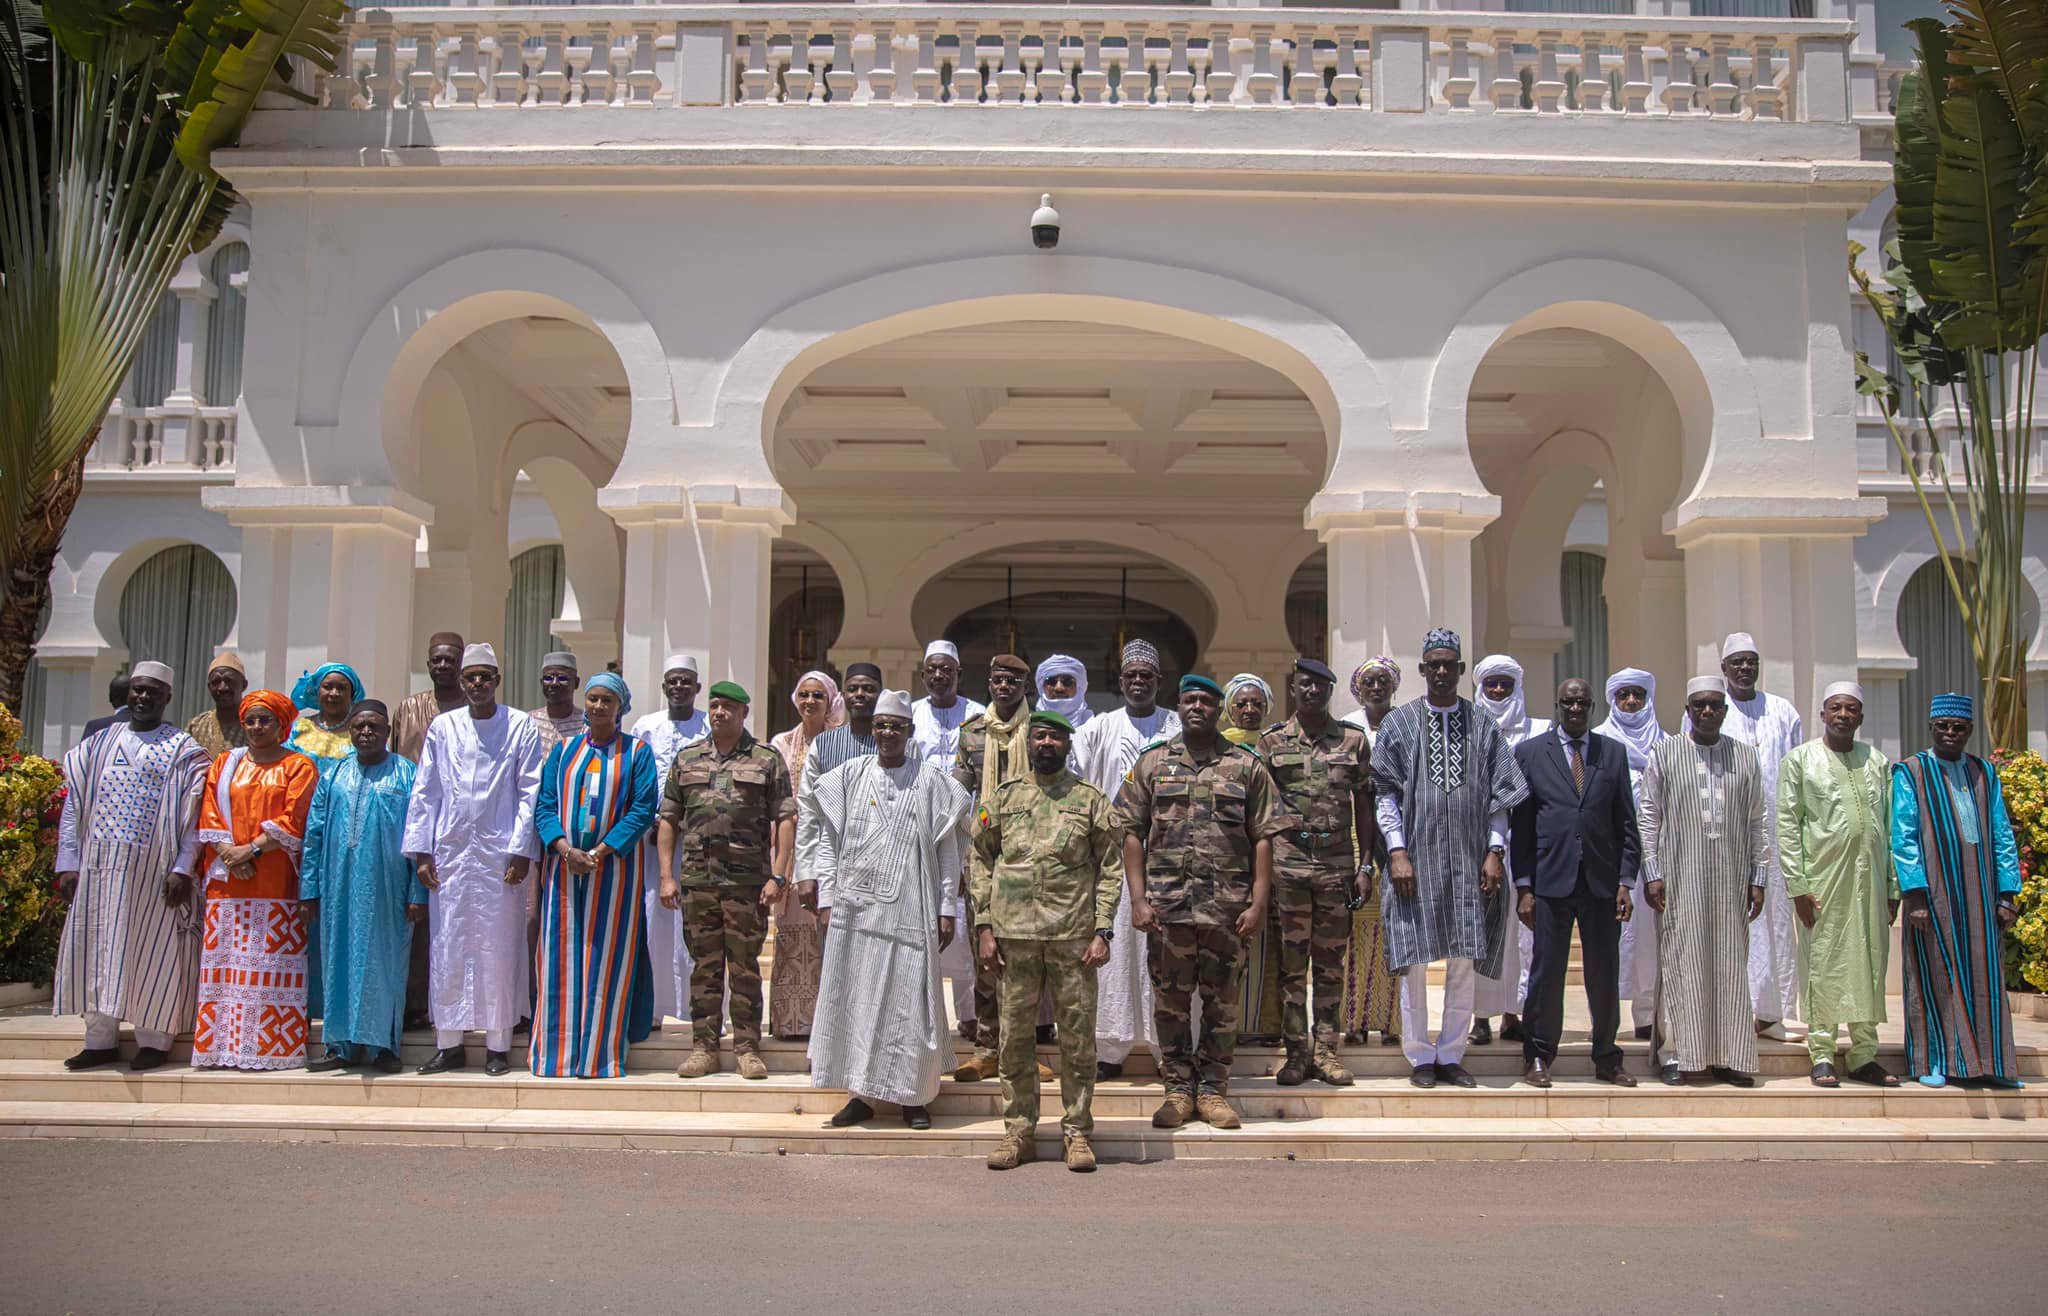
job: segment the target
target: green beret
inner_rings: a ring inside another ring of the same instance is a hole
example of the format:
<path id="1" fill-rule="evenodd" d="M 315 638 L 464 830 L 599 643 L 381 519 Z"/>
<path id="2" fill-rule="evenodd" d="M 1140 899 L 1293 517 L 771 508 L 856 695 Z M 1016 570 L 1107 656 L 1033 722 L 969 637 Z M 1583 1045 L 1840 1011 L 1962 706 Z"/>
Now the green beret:
<path id="1" fill-rule="evenodd" d="M 1182 694 L 1192 689 L 1204 690 L 1220 700 L 1223 696 L 1223 691 L 1220 685 L 1210 677 L 1198 674 L 1191 673 L 1181 677 L 1178 688 Z"/>
<path id="2" fill-rule="evenodd" d="M 1041 724 L 1057 728 L 1070 737 L 1074 732 L 1074 727 L 1067 717 L 1055 711 L 1039 710 L 1031 713 L 1028 719 L 1029 724 Z"/>
<path id="3" fill-rule="evenodd" d="M 710 698 L 721 698 L 740 703 L 750 705 L 750 697 L 743 687 L 733 681 L 719 681 L 710 687 L 708 694 Z"/>

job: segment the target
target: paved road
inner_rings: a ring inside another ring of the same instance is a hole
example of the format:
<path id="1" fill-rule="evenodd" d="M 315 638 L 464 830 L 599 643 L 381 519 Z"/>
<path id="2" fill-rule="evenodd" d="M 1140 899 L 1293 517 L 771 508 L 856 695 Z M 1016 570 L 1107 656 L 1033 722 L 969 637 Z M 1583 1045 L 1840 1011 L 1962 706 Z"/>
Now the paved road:
<path id="1" fill-rule="evenodd" d="M 1481 1313 L 1712 1311 L 2037 1311 L 2047 1170 L 2027 1166 L 1800 1164 L 1326 1164 L 1277 1162 L 1111 1166 L 1089 1179 L 1043 1164 L 998 1177 L 972 1161 L 224 1144 L 11 1141 L 0 1144 L 0 1303 L 7 1313 L 190 1311 L 584 1311 L 993 1313 L 1470 1311 Z"/>

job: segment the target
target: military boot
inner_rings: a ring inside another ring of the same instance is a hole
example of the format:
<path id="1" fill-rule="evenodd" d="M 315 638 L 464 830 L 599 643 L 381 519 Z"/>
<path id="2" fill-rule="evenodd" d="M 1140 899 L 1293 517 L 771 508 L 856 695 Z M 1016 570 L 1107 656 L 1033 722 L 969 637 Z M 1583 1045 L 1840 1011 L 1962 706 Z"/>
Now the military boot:
<path id="1" fill-rule="evenodd" d="M 1236 1129 L 1242 1126 L 1238 1115 L 1221 1094 L 1203 1091 L 1196 1097 L 1196 1115 L 1213 1128 L 1226 1129 Z"/>
<path id="2" fill-rule="evenodd" d="M 1196 1114 L 1196 1101 L 1192 1094 L 1184 1091 L 1169 1089 L 1162 1104 L 1152 1117 L 1153 1126 L 1164 1130 L 1180 1127 Z"/>
<path id="3" fill-rule="evenodd" d="M 764 1060 L 756 1051 L 750 1049 L 736 1053 L 736 1068 L 741 1078 L 749 1080 L 764 1080 L 768 1078 L 769 1072 Z"/>
<path id="4" fill-rule="evenodd" d="M 956 1068 L 952 1075 L 952 1079 L 957 1082 L 970 1082 L 981 1081 L 998 1077 L 1000 1072 L 998 1057 L 992 1053 L 978 1053 L 967 1063 Z"/>
<path id="5" fill-rule="evenodd" d="M 1097 1166 L 1097 1159 L 1086 1135 L 1068 1131 L 1064 1137 L 1064 1155 L 1066 1167 L 1073 1172 L 1085 1173 L 1094 1171 Z"/>
<path id="6" fill-rule="evenodd" d="M 1006 1131 L 1001 1140 L 988 1156 L 985 1163 L 990 1170 L 1005 1170 L 1017 1168 L 1036 1159 L 1036 1145 L 1033 1136 Z"/>
<path id="7" fill-rule="evenodd" d="M 1312 1066 L 1305 1046 L 1291 1041 L 1288 1045 L 1284 1062 L 1274 1077 L 1275 1084 L 1282 1086 L 1298 1086 L 1305 1082 L 1311 1071 Z"/>
<path id="8" fill-rule="evenodd" d="M 687 1080 L 715 1074 L 719 1071 L 719 1061 L 717 1051 L 713 1047 L 703 1043 L 697 1043 L 689 1055 L 677 1070 L 678 1076 Z"/>
<path id="9" fill-rule="evenodd" d="M 1339 1058 L 1335 1047 L 1329 1041 L 1317 1041 L 1314 1050 L 1311 1068 L 1313 1076 L 1332 1086 L 1349 1086 L 1354 1084 L 1354 1076 Z"/>

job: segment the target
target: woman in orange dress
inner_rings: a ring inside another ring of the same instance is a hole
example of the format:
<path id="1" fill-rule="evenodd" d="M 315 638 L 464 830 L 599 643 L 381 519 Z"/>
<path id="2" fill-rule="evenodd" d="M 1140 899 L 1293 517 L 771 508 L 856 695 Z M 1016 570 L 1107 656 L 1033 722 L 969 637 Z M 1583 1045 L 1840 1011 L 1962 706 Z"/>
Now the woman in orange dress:
<path id="1" fill-rule="evenodd" d="M 192 1066 L 255 1070 L 298 1068 L 305 1062 L 308 1033 L 307 932 L 300 911 L 299 854 L 319 773 L 313 759 L 284 745 L 296 712 L 290 699 L 277 691 L 257 690 L 246 693 L 238 709 L 248 743 L 217 758 L 208 772 L 197 831 L 207 867 L 207 899 Z"/>

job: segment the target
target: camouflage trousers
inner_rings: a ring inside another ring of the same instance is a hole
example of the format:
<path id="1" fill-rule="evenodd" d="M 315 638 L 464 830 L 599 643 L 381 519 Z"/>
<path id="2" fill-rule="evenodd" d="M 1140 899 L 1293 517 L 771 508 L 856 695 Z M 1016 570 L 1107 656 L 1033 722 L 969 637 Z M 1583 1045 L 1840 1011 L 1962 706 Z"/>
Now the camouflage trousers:
<path id="1" fill-rule="evenodd" d="M 998 939 L 1004 963 L 1001 973 L 1000 1073 L 1006 1131 L 1029 1136 L 1037 1125 L 1040 1105 L 1035 1028 L 1042 991 L 1051 993 L 1058 1033 L 1063 1130 L 1086 1135 L 1093 1130 L 1092 1109 L 1097 1053 L 1095 1031 L 1098 971 L 1080 964 L 1092 938 L 1061 940 Z"/>
<path id="2" fill-rule="evenodd" d="M 973 956 L 973 983 L 972 994 L 975 1028 L 975 1054 L 977 1059 L 999 1060 L 999 1035 L 1007 1025 L 1001 1004 L 1004 969 L 985 969 L 977 956 Z M 1037 1027 L 1056 1022 L 1054 997 L 1049 989 L 1042 995 L 1030 1028 L 1034 1035 Z M 969 952 L 973 951 L 977 927 L 986 911 L 975 908 L 969 900 L 970 917 L 964 934 Z"/>
<path id="3" fill-rule="evenodd" d="M 735 1052 L 756 1050 L 761 1037 L 763 1004 L 760 958 L 766 935 L 766 912 L 759 903 L 760 887 L 727 886 L 684 890 L 682 900 L 685 942 L 692 961 L 689 1005 L 695 1043 L 717 1049 L 723 998 L 729 986 Z"/>
<path id="4" fill-rule="evenodd" d="M 1149 972 L 1154 991 L 1154 1012 L 1163 1082 L 1168 1091 L 1195 1092 L 1199 1081 L 1200 1090 L 1225 1095 L 1235 1051 L 1243 944 L 1233 928 L 1169 923 L 1148 937 Z M 1203 1027 L 1198 1049 L 1194 1042 L 1190 1001 L 1197 986 L 1202 991 Z"/>
<path id="5" fill-rule="evenodd" d="M 1279 976 L 1282 1006 L 1282 1032 L 1290 1050 L 1306 1049 L 1310 1040 L 1309 996 L 1312 976 L 1314 1008 L 1313 1041 L 1336 1044 L 1340 1031 L 1340 1006 L 1351 921 L 1344 883 L 1351 866 L 1348 854 L 1336 866 L 1290 855 L 1285 861 L 1276 859 L 1273 886 L 1273 906 L 1280 933 Z"/>

